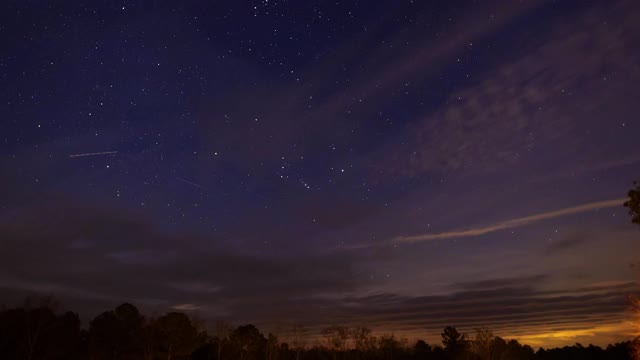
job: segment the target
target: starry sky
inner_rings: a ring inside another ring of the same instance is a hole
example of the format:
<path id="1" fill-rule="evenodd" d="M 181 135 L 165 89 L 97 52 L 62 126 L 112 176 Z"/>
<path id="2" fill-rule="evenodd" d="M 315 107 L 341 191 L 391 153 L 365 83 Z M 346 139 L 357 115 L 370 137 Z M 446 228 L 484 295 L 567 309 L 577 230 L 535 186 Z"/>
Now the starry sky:
<path id="1" fill-rule="evenodd" d="M 439 330 L 450 324 L 465 332 L 484 324 L 499 335 L 535 345 L 600 344 L 629 339 L 631 332 L 624 296 L 638 290 L 634 266 L 640 246 L 640 233 L 621 206 L 627 190 L 640 175 L 638 103 L 640 99 L 640 5 L 635 1 L 309 1 L 8 1 L 0 12 L 0 120 L 0 304 L 18 303 L 28 293 L 53 294 L 86 320 L 126 300 L 148 313 L 179 309 L 207 322 L 220 318 L 283 333 L 293 324 L 304 324 L 310 333 L 332 324 L 367 325 L 374 330 L 439 343 Z"/>

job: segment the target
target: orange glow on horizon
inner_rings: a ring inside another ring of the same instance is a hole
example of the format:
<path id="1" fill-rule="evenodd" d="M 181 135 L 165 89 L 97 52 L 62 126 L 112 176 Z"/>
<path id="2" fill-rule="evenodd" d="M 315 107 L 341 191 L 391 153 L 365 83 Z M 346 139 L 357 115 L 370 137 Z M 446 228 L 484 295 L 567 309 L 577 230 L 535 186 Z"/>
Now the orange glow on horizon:
<path id="1" fill-rule="evenodd" d="M 635 335 L 635 331 L 634 324 L 629 321 L 621 321 L 621 322 L 603 325 L 597 325 L 586 327 L 582 329 L 566 330 L 548 332 L 532 333 L 527 335 L 513 336 L 505 336 L 505 338 L 512 338 L 517 339 L 520 343 L 529 345 L 533 347 L 541 346 L 546 348 L 559 346 L 572 345 L 576 343 L 580 343 L 586 346 L 590 344 L 607 346 L 607 344 L 632 339 Z"/>

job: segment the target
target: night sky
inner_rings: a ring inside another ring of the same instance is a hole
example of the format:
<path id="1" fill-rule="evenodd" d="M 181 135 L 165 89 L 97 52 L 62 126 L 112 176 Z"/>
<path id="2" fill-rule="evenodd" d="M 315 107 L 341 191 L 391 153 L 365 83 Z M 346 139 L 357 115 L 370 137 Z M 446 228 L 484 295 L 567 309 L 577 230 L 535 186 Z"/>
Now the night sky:
<path id="1" fill-rule="evenodd" d="M 640 88 L 640 4 L 636 1 L 279 1 L 8 1 L 0 12 L 0 189 L 0 303 L 12 305 L 31 293 L 52 294 L 87 320 L 125 300 L 149 314 L 176 309 L 208 322 L 218 319 L 257 324 L 261 329 L 285 333 L 292 324 L 305 324 L 311 333 L 332 324 L 365 325 L 374 330 L 438 343 L 441 329 L 450 324 L 465 332 L 485 324 L 498 335 L 534 345 L 603 344 L 632 337 L 624 296 L 638 290 L 635 263 L 638 259 L 640 234 L 622 206 L 626 192 L 640 175 Z"/>

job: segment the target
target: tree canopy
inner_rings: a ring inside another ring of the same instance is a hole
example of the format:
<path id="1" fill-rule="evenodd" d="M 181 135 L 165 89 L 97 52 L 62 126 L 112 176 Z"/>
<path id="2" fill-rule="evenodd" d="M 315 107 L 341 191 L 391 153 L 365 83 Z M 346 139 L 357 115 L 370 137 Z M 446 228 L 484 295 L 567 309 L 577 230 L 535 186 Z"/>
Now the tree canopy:
<path id="1" fill-rule="evenodd" d="M 623 205 L 628 208 L 629 215 L 631 216 L 632 223 L 640 225 L 640 185 L 637 181 L 633 183 L 634 187 L 628 191 L 628 195 L 629 199 Z"/>
<path id="2" fill-rule="evenodd" d="M 210 335 L 187 315 L 179 312 L 172 312 L 156 317 L 144 317 L 134 305 L 126 303 L 100 314 L 90 321 L 88 329 L 83 329 L 78 315 L 71 312 L 57 312 L 48 302 L 34 306 L 29 304 L 22 307 L 0 310 L 0 359 L 7 360 L 139 360 L 310 360 L 485 360 L 490 360 L 621 359 L 631 359 L 631 351 L 637 345 L 637 341 L 628 341 L 601 348 L 593 345 L 585 346 L 578 344 L 561 348 L 533 350 L 530 346 L 520 344 L 516 339 L 507 340 L 495 335 L 487 328 L 477 328 L 474 335 L 469 336 L 448 325 L 442 332 L 442 346 L 421 340 L 413 341 L 390 334 L 376 334 L 366 327 L 330 326 L 316 335 L 324 334 L 324 341 L 308 347 L 296 337 L 301 333 L 296 326 L 283 342 L 276 334 L 270 333 L 265 337 L 255 325 L 249 324 L 234 327 L 223 321 L 214 328 L 214 335 Z M 295 341 L 296 345 L 289 347 L 286 340 Z"/>

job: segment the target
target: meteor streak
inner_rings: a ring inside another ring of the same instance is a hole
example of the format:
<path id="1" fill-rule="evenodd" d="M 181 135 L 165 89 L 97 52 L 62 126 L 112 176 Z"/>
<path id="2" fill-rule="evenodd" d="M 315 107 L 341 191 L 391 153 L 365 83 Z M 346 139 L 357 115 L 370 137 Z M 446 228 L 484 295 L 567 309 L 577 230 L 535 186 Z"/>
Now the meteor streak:
<path id="1" fill-rule="evenodd" d="M 115 154 L 119 152 L 117 151 L 108 151 L 104 152 L 86 153 L 77 154 L 73 154 L 69 155 L 69 158 L 72 158 L 90 156 L 102 155 Z"/>
<path id="2" fill-rule="evenodd" d="M 201 185 L 187 180 L 179 177 L 174 177 L 178 180 L 187 184 L 194 186 L 203 190 L 208 190 L 207 188 Z"/>

